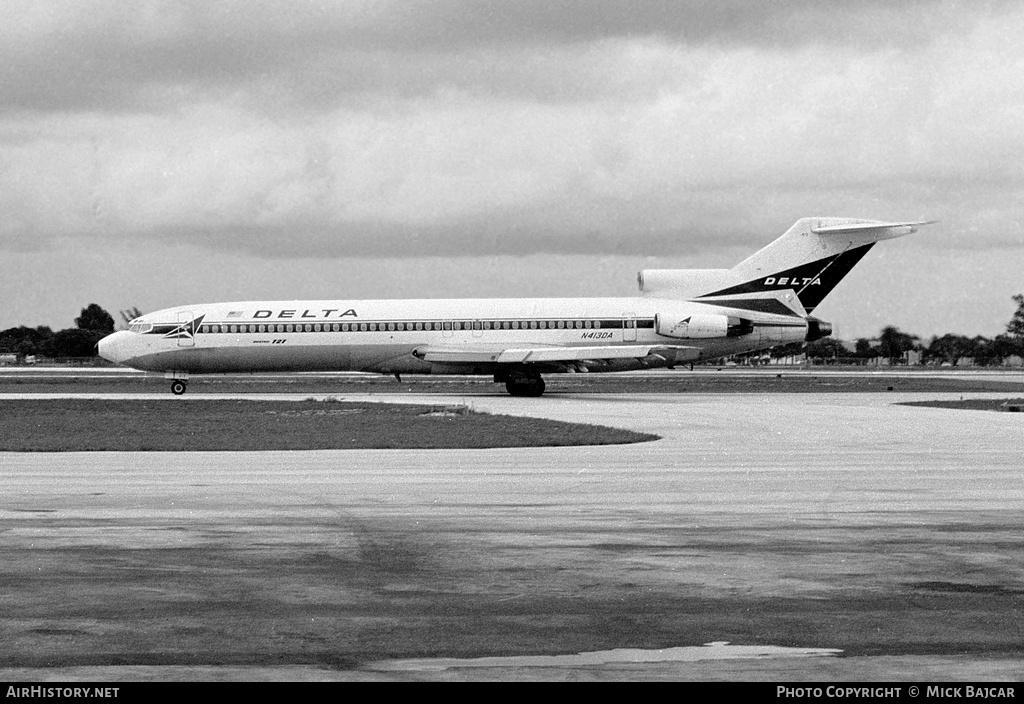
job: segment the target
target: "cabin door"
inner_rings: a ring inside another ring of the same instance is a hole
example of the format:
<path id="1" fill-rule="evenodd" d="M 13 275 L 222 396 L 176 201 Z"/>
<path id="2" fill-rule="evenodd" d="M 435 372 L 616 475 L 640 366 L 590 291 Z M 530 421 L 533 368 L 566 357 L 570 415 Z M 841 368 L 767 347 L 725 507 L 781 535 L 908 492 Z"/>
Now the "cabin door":
<path id="1" fill-rule="evenodd" d="M 194 336 L 195 332 L 194 325 L 194 317 L 191 311 L 178 311 L 176 323 L 177 322 L 179 327 L 177 333 L 178 347 L 194 347 Z"/>
<path id="2" fill-rule="evenodd" d="M 637 340 L 636 323 L 636 315 L 633 311 L 624 313 L 623 330 L 623 341 L 628 342 L 633 342 Z"/>

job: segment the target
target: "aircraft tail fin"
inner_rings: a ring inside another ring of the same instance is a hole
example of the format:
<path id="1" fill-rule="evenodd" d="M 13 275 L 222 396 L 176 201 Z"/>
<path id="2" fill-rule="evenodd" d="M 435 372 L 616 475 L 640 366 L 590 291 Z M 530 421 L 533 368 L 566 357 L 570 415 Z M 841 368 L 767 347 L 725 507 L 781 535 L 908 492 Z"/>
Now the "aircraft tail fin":
<path id="1" fill-rule="evenodd" d="M 736 283 L 718 290 L 706 292 L 698 298 L 788 289 L 794 291 L 805 309 L 810 313 L 854 267 L 876 242 L 903 236 L 915 232 L 917 227 L 935 222 L 886 222 L 847 218 L 821 218 L 801 218 L 782 236 L 735 266 L 731 271 Z"/>

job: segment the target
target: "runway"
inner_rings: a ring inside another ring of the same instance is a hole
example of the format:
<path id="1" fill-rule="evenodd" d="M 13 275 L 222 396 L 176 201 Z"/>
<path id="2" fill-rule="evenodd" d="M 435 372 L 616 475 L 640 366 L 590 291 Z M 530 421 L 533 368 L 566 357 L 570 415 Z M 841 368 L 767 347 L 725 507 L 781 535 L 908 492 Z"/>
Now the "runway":
<path id="1" fill-rule="evenodd" d="M 10 608 L 0 620 L 0 677 L 7 679 L 463 679 L 1013 680 L 1022 678 L 1022 524 L 1024 415 L 897 406 L 893 403 L 937 396 L 897 393 L 680 395 L 586 394 L 516 400 L 502 395 L 429 396 L 428 403 L 467 403 L 477 410 L 609 425 L 659 433 L 660 441 L 625 446 L 456 451 L 347 451 L 240 453 L 0 454 L 2 561 Z M 710 643 L 841 650 L 841 657 L 537 664 L 514 659 L 628 649 L 661 651 Z M 344 395 L 345 400 L 426 402 L 416 395 Z M 472 668 L 463 661 L 486 657 L 513 658 Z"/>

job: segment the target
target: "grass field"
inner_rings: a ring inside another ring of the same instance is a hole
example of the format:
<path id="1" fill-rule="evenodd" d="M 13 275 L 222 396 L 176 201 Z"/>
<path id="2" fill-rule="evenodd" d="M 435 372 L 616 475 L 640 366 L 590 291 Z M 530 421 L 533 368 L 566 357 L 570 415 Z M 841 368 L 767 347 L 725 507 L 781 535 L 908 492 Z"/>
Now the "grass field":
<path id="1" fill-rule="evenodd" d="M 917 373 L 857 372 L 846 374 L 831 369 L 820 373 L 799 368 L 782 368 L 754 374 L 735 369 L 718 372 L 709 368 L 691 372 L 680 370 L 670 374 L 566 374 L 546 376 L 546 395 L 570 393 L 746 393 L 955 392 L 1004 392 L 1008 395 L 1024 395 L 1024 374 L 1004 373 L 1002 378 L 978 378 L 970 375 Z M 427 376 L 406 377 L 400 382 L 392 377 L 377 375 L 231 375 L 193 376 L 186 396 L 209 393 L 291 393 L 314 394 L 391 393 L 505 395 L 504 385 L 493 383 L 489 377 Z M 102 376 L 33 375 L 0 375 L 0 393 L 157 393 L 170 395 L 169 382 L 157 375 Z"/>
<path id="2" fill-rule="evenodd" d="M 172 404 L 168 384 L 160 375 L 90 376 L 85 369 L 82 376 L 46 375 L 0 376 L 0 393 L 157 393 L 168 398 L 151 401 L 69 399 L 65 400 L 0 400 L 0 451 L 176 451 L 411 448 L 438 449 L 622 444 L 651 440 L 657 437 L 616 429 L 470 412 L 466 407 L 440 413 L 428 404 L 417 406 L 315 401 L 195 400 L 209 394 L 292 393 L 328 395 L 387 393 L 481 395 L 504 394 L 504 388 L 484 377 L 415 377 L 401 381 L 382 376 L 230 375 L 197 377 L 190 381 L 188 395 Z M 924 401 L 915 404 L 981 410 L 1009 410 L 1003 405 L 1019 405 L 1024 383 L 1020 374 L 1007 374 L 1005 380 L 958 375 L 816 373 L 800 370 L 755 374 L 678 371 L 678 375 L 549 375 L 547 395 L 601 393 L 831 393 L 868 392 L 1005 393 L 1007 397 L 996 400 Z"/>
<path id="3" fill-rule="evenodd" d="M 659 436 L 606 427 L 475 412 L 466 407 L 317 401 L 177 400 L 161 401 L 65 399 L 0 401 L 0 451 L 212 451 L 237 450 L 400 449 L 448 449 L 626 444 L 654 440 Z"/>
<path id="4" fill-rule="evenodd" d="M 1005 399 L 969 399 L 946 401 L 939 400 L 931 401 L 908 402 L 901 405 L 970 410 L 1013 412 L 1020 412 L 1024 405 L 1024 398 L 1009 398 Z"/>

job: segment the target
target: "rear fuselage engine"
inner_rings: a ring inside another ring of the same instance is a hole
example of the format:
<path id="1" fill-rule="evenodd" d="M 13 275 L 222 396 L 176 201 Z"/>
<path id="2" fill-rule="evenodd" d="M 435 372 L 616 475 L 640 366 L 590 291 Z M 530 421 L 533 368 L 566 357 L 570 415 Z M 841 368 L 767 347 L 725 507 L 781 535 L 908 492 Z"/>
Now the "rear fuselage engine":
<path id="1" fill-rule="evenodd" d="M 655 327 L 658 334 L 667 337 L 679 339 L 702 339 L 736 337 L 752 333 L 754 329 L 752 322 L 742 318 L 716 314 L 696 314 L 683 316 L 659 313 L 655 317 Z"/>

